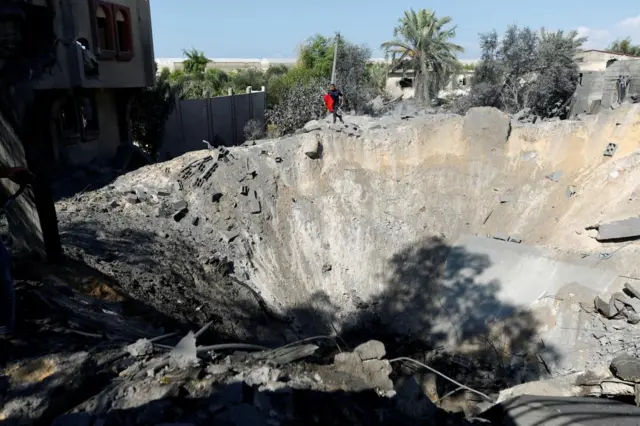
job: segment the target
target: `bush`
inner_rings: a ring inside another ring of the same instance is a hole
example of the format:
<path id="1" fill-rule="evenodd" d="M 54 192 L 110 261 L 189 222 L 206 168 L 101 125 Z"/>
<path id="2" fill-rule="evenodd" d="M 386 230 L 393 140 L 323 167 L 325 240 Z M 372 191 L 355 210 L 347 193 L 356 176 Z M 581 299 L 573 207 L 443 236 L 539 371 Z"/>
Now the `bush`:
<path id="1" fill-rule="evenodd" d="M 322 118 L 326 113 L 326 108 L 321 98 L 326 92 L 324 79 L 314 77 L 307 80 L 300 80 L 283 90 L 281 102 L 266 112 L 268 121 L 275 126 L 276 136 L 292 133 L 301 128 L 309 121 Z"/>
<path id="2" fill-rule="evenodd" d="M 136 95 L 133 99 L 131 111 L 132 133 L 133 140 L 139 144 L 143 150 L 153 156 L 157 153 L 157 149 L 162 141 L 164 126 L 175 105 L 174 101 L 175 97 L 174 89 L 170 81 L 170 75 L 169 71 L 165 69 L 158 77 L 154 86 L 149 88 L 144 89 Z"/>

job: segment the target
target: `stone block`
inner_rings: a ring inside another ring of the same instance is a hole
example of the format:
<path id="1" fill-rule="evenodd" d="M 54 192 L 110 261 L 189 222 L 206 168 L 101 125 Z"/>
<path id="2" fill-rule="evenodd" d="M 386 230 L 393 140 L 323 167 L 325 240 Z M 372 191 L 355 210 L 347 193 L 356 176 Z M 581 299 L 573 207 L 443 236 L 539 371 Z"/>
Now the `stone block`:
<path id="1" fill-rule="evenodd" d="M 601 241 L 623 239 L 640 237 L 640 217 L 631 217 L 631 218 L 600 224 L 598 230 L 598 235 L 597 240 Z"/>
<path id="2" fill-rule="evenodd" d="M 610 367 L 611 372 L 617 377 L 625 381 L 636 383 L 640 383 L 640 359 L 636 356 L 627 353 L 623 353 L 612 360 Z"/>

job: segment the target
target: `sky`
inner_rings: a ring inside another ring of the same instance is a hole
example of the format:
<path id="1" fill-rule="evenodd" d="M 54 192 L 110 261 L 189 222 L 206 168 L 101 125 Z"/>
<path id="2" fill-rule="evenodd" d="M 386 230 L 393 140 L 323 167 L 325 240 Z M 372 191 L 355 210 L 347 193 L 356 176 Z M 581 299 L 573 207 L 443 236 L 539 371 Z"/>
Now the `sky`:
<path id="1" fill-rule="evenodd" d="M 640 2 L 636 0 L 618 0 L 612 3 L 592 0 L 435 0 L 419 2 L 396 2 L 392 0 L 349 0 L 327 1 L 294 0 L 150 0 L 151 4 L 155 54 L 157 58 L 183 57 L 183 49 L 197 48 L 212 58 L 295 58 L 298 46 L 313 34 L 331 35 L 338 31 L 351 42 L 368 45 L 373 51 L 373 57 L 383 57 L 379 44 L 392 38 L 392 30 L 406 9 L 432 8 L 440 16 L 451 16 L 457 28 L 456 42 L 466 49 L 461 59 L 476 59 L 479 55 L 478 34 L 495 29 L 500 33 L 510 24 L 535 28 L 545 27 L 549 30 L 577 30 L 580 34 L 589 38 L 586 48 L 605 49 L 615 38 L 630 36 L 640 45 Z"/>

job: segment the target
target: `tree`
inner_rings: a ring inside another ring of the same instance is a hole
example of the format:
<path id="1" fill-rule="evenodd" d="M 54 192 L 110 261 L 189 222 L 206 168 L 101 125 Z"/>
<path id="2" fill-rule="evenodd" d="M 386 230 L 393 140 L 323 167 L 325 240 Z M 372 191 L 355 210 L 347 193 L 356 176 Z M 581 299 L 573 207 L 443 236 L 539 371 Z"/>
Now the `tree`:
<path id="1" fill-rule="evenodd" d="M 321 76 L 331 76 L 334 53 L 335 42 L 335 38 L 331 38 L 320 35 L 316 35 L 311 37 L 301 46 L 297 62 L 299 67 L 309 70 L 313 70 Z"/>
<path id="2" fill-rule="evenodd" d="M 394 39 L 386 42 L 381 45 L 392 62 L 394 69 L 401 69 L 405 72 L 411 70 L 415 72 L 416 88 L 416 98 L 430 102 L 434 89 L 439 89 L 445 81 L 445 76 L 453 72 L 460 67 L 455 53 L 464 52 L 463 48 L 451 41 L 456 36 L 456 26 L 445 28 L 452 22 L 452 18 L 447 16 L 438 19 L 433 11 L 426 9 L 416 11 L 409 9 L 399 21 L 398 25 L 394 30 Z M 431 78 L 435 79 L 435 84 L 431 83 Z"/>
<path id="3" fill-rule="evenodd" d="M 607 50 L 611 52 L 633 56 L 640 56 L 640 45 L 633 45 L 630 37 L 625 37 L 627 38 L 617 40 L 610 45 Z"/>
<path id="4" fill-rule="evenodd" d="M 386 87 L 386 82 L 388 77 L 389 71 L 389 64 L 385 63 L 369 63 L 366 65 L 367 75 L 367 85 L 372 88 L 376 89 L 382 93 Z"/>
<path id="5" fill-rule="evenodd" d="M 189 50 L 183 50 L 183 54 L 187 57 L 186 58 L 183 63 L 183 67 L 186 74 L 202 74 L 205 72 L 207 64 L 211 62 L 205 55 L 204 52 L 199 51 L 193 48 Z"/>
<path id="6" fill-rule="evenodd" d="M 585 39 L 579 38 L 576 31 L 566 33 L 562 31 L 548 32 L 543 29 L 537 33 L 528 28 L 521 29 L 516 26 L 509 26 L 501 40 L 495 30 L 489 33 L 480 35 L 480 44 L 482 52 L 481 60 L 476 66 L 471 94 L 458 102 L 458 108 L 461 113 L 473 106 L 492 106 L 510 113 L 514 113 L 525 108 L 531 108 L 534 113 L 543 117 L 560 116 L 566 112 L 566 107 L 576 88 L 579 72 L 576 56 Z"/>
<path id="7" fill-rule="evenodd" d="M 174 86 L 171 82 L 169 70 L 165 68 L 156 79 L 156 83 L 153 87 L 145 88 L 143 91 L 136 94 L 133 99 L 131 112 L 132 132 L 133 140 L 141 145 L 144 150 L 151 155 L 155 156 L 158 146 L 161 143 L 164 126 L 175 105 L 174 100 L 175 99 Z"/>

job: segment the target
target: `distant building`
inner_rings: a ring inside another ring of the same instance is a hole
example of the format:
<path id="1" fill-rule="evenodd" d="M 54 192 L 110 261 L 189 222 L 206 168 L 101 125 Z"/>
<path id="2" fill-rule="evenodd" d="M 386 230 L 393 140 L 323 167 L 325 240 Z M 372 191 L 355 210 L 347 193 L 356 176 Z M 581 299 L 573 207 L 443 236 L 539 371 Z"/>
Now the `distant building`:
<path id="1" fill-rule="evenodd" d="M 270 66 L 279 65 L 284 65 L 288 67 L 293 67 L 296 63 L 296 59 L 286 58 L 224 58 L 209 58 L 211 62 L 207 63 L 207 69 L 220 69 L 227 72 L 245 69 L 254 69 L 267 70 Z M 183 69 L 183 63 L 186 58 L 156 58 L 157 70 L 159 72 L 166 68 L 172 71 Z"/>

